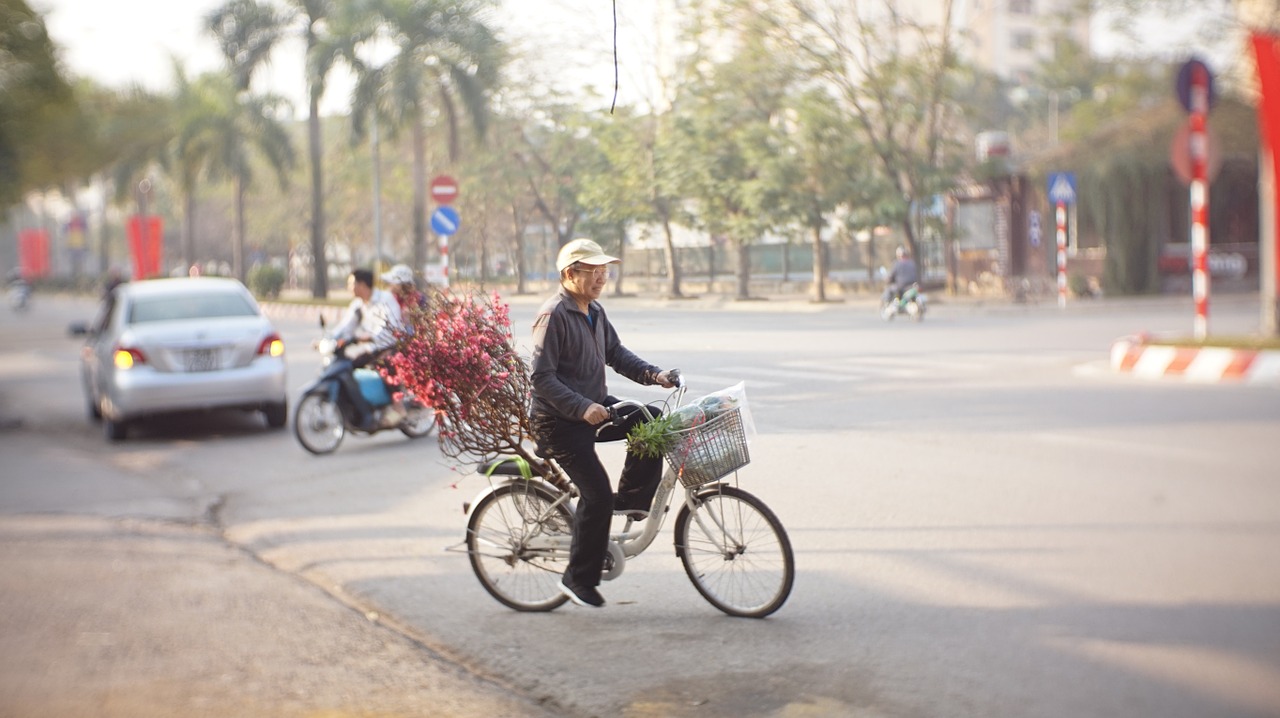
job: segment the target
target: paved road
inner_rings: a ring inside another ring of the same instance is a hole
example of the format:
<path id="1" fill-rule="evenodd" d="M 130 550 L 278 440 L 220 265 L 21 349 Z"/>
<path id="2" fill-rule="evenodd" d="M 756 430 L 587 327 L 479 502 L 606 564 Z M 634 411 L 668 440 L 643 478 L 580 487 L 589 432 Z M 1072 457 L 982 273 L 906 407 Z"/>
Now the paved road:
<path id="1" fill-rule="evenodd" d="M 462 538 L 461 505 L 483 486 L 443 460 L 433 446 L 390 436 L 347 443 L 332 457 L 305 457 L 288 436 L 234 415 L 149 426 L 124 446 L 107 447 L 84 425 L 79 397 L 66 384 L 67 351 L 49 339 L 36 353 L 0 340 L 0 417 L 45 398 L 21 428 L 0 434 L 6 460 L 27 480 L 4 483 L 3 512 L 182 518 L 285 575 L 300 577 L 343 604 L 373 613 L 430 650 L 563 715 L 1156 716 L 1280 715 L 1280 491 L 1274 483 L 1280 408 L 1274 388 L 1152 384 L 1105 371 L 1109 342 L 1129 332 L 1190 329 L 1189 302 L 1133 301 L 1077 306 L 1062 314 L 1052 307 L 939 305 L 924 324 L 883 323 L 855 304 L 660 302 L 618 299 L 606 303 L 630 346 L 658 364 L 681 366 L 699 391 L 746 379 L 758 430 L 741 484 L 766 499 L 789 527 L 800 569 L 791 602 L 766 622 L 723 618 L 695 594 L 664 538 L 603 590 L 611 605 L 598 613 L 569 607 L 547 615 L 516 615 L 490 600 L 471 576 L 464 557 L 444 550 Z M 300 319 L 282 319 L 295 386 L 315 372 L 315 358 L 300 350 L 312 329 Z M 1250 332 L 1258 315 L 1247 300 L 1215 304 L 1216 331 Z M 514 300 L 519 337 L 537 300 Z"/>

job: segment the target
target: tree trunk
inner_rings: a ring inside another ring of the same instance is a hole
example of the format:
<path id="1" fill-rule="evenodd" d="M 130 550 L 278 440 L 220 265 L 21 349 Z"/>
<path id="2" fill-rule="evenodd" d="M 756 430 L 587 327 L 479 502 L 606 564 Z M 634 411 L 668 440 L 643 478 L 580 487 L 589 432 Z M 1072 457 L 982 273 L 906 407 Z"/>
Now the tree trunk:
<path id="1" fill-rule="evenodd" d="M 669 218 L 664 217 L 662 222 L 664 233 L 665 255 L 669 285 L 668 292 L 671 298 L 682 298 L 681 279 L 680 268 L 674 243 L 673 232 Z"/>
<path id="2" fill-rule="evenodd" d="M 323 298 L 327 296 L 327 260 L 325 254 L 325 223 L 323 203 L 323 178 L 322 161 L 323 153 L 319 109 L 320 93 L 313 89 L 310 95 L 310 113 L 308 121 L 309 149 L 311 164 L 311 202 L 312 208 L 310 245 L 313 262 L 312 294 L 314 298 Z"/>
<path id="3" fill-rule="evenodd" d="M 825 281 L 827 274 L 825 247 L 821 238 L 821 227 L 817 226 L 812 228 L 813 234 L 813 282 L 814 290 L 813 301 L 826 302 Z"/>
<path id="4" fill-rule="evenodd" d="M 515 241 L 515 267 L 517 280 L 516 293 L 521 295 L 527 293 L 526 280 L 525 247 L 525 224 L 521 219 L 518 205 L 513 201 L 512 206 L 512 213 Z"/>
<path id="5" fill-rule="evenodd" d="M 618 229 L 619 243 L 617 257 L 622 261 L 618 264 L 617 271 L 617 276 L 614 285 L 614 296 L 622 296 L 623 292 L 625 257 L 626 231 L 625 224 L 619 223 L 617 229 Z"/>
<path id="6" fill-rule="evenodd" d="M 238 176 L 236 180 L 235 215 L 235 224 L 233 232 L 233 275 L 242 283 L 246 282 L 245 251 L 245 205 L 246 183 L 244 176 Z"/>
<path id="7" fill-rule="evenodd" d="M 422 268 L 426 261 L 426 185 L 425 132 L 421 111 L 414 111 L 413 116 L 413 240 L 412 256 L 415 268 Z M 445 281 L 447 286 L 448 277 Z"/>
<path id="8" fill-rule="evenodd" d="M 181 235 L 181 252 L 184 271 L 188 272 L 195 262 L 194 239 L 194 231 L 197 207 L 197 203 L 194 190 L 189 189 L 184 192 L 184 214 Z"/>
<path id="9" fill-rule="evenodd" d="M 738 240 L 734 242 L 737 252 L 737 291 L 736 298 L 740 300 L 750 299 L 749 285 L 750 279 L 750 265 L 749 248 L 745 241 Z"/>

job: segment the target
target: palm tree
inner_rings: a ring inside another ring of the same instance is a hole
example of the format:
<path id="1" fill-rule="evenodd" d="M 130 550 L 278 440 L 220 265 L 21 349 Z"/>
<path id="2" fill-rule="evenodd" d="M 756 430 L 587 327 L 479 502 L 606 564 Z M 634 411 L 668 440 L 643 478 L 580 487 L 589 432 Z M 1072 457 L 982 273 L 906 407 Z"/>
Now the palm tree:
<path id="1" fill-rule="evenodd" d="M 284 36 L 289 18 L 273 7 L 253 0 L 230 0 L 206 16 L 206 27 L 214 36 L 232 74 L 235 88 L 241 92 L 249 91 L 254 72 L 266 62 L 276 42 Z"/>
<path id="2" fill-rule="evenodd" d="M 215 106 L 214 111 L 191 128 L 201 135 L 207 135 L 212 175 L 230 177 L 235 183 L 235 222 L 233 230 L 233 271 L 238 280 L 245 281 L 244 251 L 245 237 L 244 204 L 245 194 L 252 181 L 250 148 L 256 146 L 279 176 L 282 186 L 287 184 L 287 172 L 294 164 L 294 152 L 285 127 L 276 119 L 287 104 L 283 98 L 273 95 L 253 95 L 249 93 L 254 72 L 267 60 L 274 45 L 286 32 L 288 16 L 269 5 L 252 0 L 230 0 L 206 16 L 206 26 L 215 37 L 231 72 L 231 84 L 208 78 Z"/>
<path id="3" fill-rule="evenodd" d="M 169 152 L 170 163 L 181 193 L 184 210 L 181 237 L 182 266 L 189 267 L 195 262 L 196 191 L 200 177 L 205 171 L 210 161 L 213 143 L 207 135 L 202 136 L 199 131 L 203 127 L 202 118 L 216 106 L 216 100 L 210 96 L 210 82 L 190 79 L 181 63 L 174 59 L 175 92 L 173 98 L 176 134 L 173 138 Z"/>
<path id="4" fill-rule="evenodd" d="M 417 269 L 425 264 L 427 172 L 426 161 L 426 118 L 438 106 L 447 122 L 450 161 L 456 161 L 459 154 L 459 125 L 462 106 L 478 135 L 484 135 L 488 120 L 488 92 L 497 85 L 502 49 L 492 29 L 481 20 L 482 12 L 497 5 L 493 0 L 370 0 L 366 10 L 375 21 L 377 37 L 395 46 L 395 56 L 386 64 L 375 67 L 351 57 L 358 76 L 353 101 L 353 127 L 361 134 L 366 114 L 377 112 L 379 118 L 387 118 L 393 128 L 409 127 L 412 134 L 413 160 L 413 263 Z"/>
<path id="5" fill-rule="evenodd" d="M 101 167 L 101 174 L 114 189 L 113 200 L 121 204 L 135 200 L 139 183 L 148 177 L 156 167 L 167 168 L 170 158 L 167 150 L 175 135 L 174 104 L 171 98 L 156 94 L 137 86 L 120 91 L 85 84 L 82 90 L 82 111 L 92 117 L 100 118 L 93 129 L 94 163 Z M 105 272 L 110 263 L 109 242 L 104 239 L 100 245 L 99 268 Z"/>
<path id="6" fill-rule="evenodd" d="M 277 117 L 286 100 L 276 95 L 255 95 L 240 92 L 224 77 L 208 74 L 199 79 L 204 114 L 194 118 L 183 130 L 189 135 L 192 156 L 206 157 L 211 179 L 230 179 L 235 185 L 235 221 L 233 227 L 233 274 L 243 282 L 247 276 L 244 260 L 245 230 L 245 196 L 253 181 L 252 162 L 255 149 L 276 173 L 282 187 L 287 186 L 289 170 L 294 166 L 295 157 L 286 126 Z"/>
<path id="7" fill-rule="evenodd" d="M 327 78 L 340 54 L 337 47 L 325 37 L 324 25 L 332 9 L 332 0 L 289 0 L 305 24 L 303 34 L 306 45 L 308 90 L 309 94 L 308 141 L 311 175 L 311 198 L 312 210 L 310 243 L 313 260 L 313 276 L 312 289 L 314 298 L 324 298 L 327 294 L 327 263 L 325 253 L 325 223 L 323 203 L 322 133 L 319 112 L 319 103 L 325 91 Z"/>

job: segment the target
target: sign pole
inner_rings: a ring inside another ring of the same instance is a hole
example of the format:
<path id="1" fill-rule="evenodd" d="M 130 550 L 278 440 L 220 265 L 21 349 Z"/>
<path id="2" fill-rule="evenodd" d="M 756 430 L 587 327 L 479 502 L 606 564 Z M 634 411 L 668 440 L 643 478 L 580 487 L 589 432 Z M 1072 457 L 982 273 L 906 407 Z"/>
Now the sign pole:
<path id="1" fill-rule="evenodd" d="M 447 175 L 439 175 L 432 180 L 429 187 L 431 196 L 441 207 L 434 212 L 431 218 L 432 227 L 440 235 L 439 244 L 442 283 L 446 289 L 449 285 L 449 259 L 448 254 L 449 236 L 458 230 L 459 217 L 450 205 L 459 197 L 459 184 L 454 178 Z"/>
<path id="2" fill-rule="evenodd" d="M 1056 204 L 1056 232 L 1058 303 L 1060 308 L 1065 309 L 1067 302 L 1067 275 L 1066 271 L 1067 255 L 1066 204 L 1059 200 Z"/>
<path id="3" fill-rule="evenodd" d="M 445 288 L 449 288 L 449 258 L 448 251 L 449 239 L 448 235 L 441 235 L 440 242 L 440 249 L 442 276 L 442 281 Z"/>
<path id="4" fill-rule="evenodd" d="M 1209 90 L 1208 69 L 1196 62 L 1191 71 L 1190 151 L 1192 170 L 1192 179 L 1190 187 L 1191 229 L 1191 245 L 1193 257 L 1193 297 L 1195 302 L 1196 314 L 1194 327 L 1196 340 L 1205 340 L 1208 332 L 1208 312 L 1210 285 L 1207 259 L 1209 239 L 1209 205 L 1207 171 L 1208 163 L 1206 120 L 1209 107 Z"/>

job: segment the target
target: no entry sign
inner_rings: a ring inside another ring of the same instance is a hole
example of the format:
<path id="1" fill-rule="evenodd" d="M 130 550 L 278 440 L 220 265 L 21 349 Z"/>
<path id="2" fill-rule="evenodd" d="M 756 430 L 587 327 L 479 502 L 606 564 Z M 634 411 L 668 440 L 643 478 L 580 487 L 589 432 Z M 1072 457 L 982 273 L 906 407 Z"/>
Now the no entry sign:
<path id="1" fill-rule="evenodd" d="M 452 177 L 445 175 L 441 175 L 434 178 L 430 184 L 430 195 L 435 202 L 442 205 L 449 205 L 458 197 L 459 189 L 457 182 Z"/>

